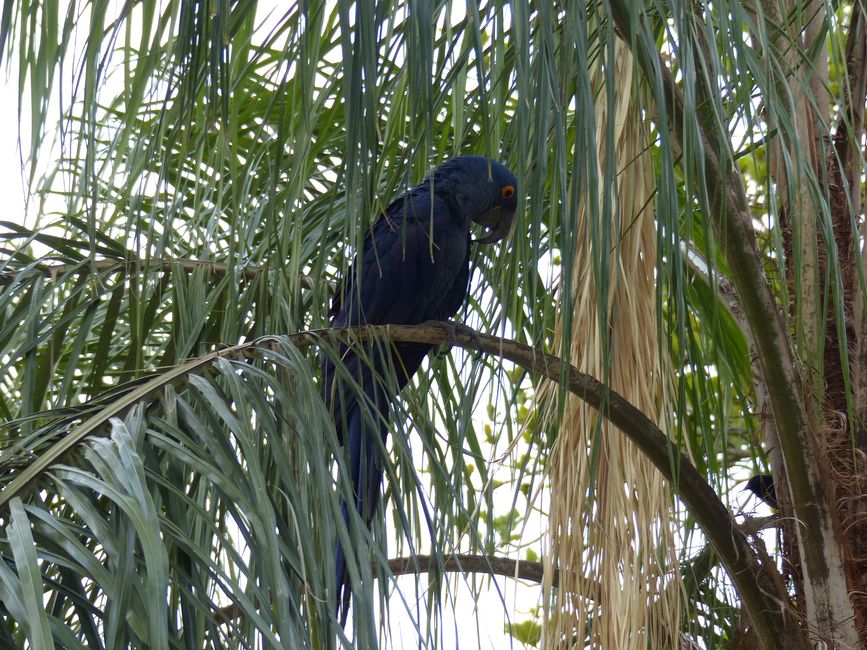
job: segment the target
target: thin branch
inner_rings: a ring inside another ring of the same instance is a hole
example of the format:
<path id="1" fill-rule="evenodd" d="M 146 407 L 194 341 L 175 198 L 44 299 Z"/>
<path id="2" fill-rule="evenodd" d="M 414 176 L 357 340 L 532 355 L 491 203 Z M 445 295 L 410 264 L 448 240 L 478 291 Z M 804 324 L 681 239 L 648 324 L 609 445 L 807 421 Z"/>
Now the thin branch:
<path id="1" fill-rule="evenodd" d="M 495 575 L 542 584 L 544 572 L 544 562 L 519 560 L 498 556 L 490 556 L 475 554 L 453 554 L 443 558 L 432 555 L 420 555 L 388 559 L 387 565 L 392 576 L 413 575 L 432 572 Z M 689 565 L 699 565 L 694 575 L 706 576 L 715 565 L 717 557 L 712 551 L 712 546 L 708 543 L 701 552 L 691 558 Z M 742 527 L 747 534 L 755 534 L 761 529 L 778 523 L 780 517 L 773 516 L 761 518 L 747 518 Z M 242 610 L 234 603 L 218 609 L 215 618 L 220 625 L 242 616 Z M 556 570 L 551 583 L 554 588 L 559 587 L 559 570 Z M 372 576 L 378 577 L 378 564 L 374 561 L 371 566 Z"/>
<path id="2" fill-rule="evenodd" d="M 543 562 L 517 560 L 503 557 L 472 554 L 453 554 L 445 557 L 422 555 L 389 559 L 387 564 L 390 572 L 393 576 L 429 573 L 436 571 L 447 573 L 475 573 L 489 575 L 497 575 L 520 580 L 525 580 L 541 584 L 544 570 Z M 243 612 L 237 604 L 233 603 L 216 610 L 215 620 L 221 625 L 241 617 Z M 372 562 L 371 571 L 374 578 L 378 577 L 378 563 Z M 553 586 L 558 586 L 558 578 L 555 574 Z"/>
<path id="3" fill-rule="evenodd" d="M 388 559 L 388 568 L 394 576 L 425 573 L 437 571 L 442 572 L 479 573 L 502 576 L 521 580 L 526 580 L 541 584 L 543 576 L 544 566 L 542 562 L 517 560 L 503 557 L 469 554 L 455 554 L 444 557 L 421 555 Z M 558 575 L 554 576 L 553 586 L 558 586 Z"/>

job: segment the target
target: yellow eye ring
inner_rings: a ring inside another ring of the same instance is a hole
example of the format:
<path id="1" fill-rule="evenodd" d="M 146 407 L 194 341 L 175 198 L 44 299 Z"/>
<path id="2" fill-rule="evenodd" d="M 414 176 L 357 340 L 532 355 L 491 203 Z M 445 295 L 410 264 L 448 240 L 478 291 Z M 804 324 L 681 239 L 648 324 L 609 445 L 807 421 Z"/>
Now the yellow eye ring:
<path id="1" fill-rule="evenodd" d="M 507 185 L 501 188 L 501 197 L 504 199 L 510 199 L 514 197 L 515 193 L 515 188 L 511 185 Z"/>

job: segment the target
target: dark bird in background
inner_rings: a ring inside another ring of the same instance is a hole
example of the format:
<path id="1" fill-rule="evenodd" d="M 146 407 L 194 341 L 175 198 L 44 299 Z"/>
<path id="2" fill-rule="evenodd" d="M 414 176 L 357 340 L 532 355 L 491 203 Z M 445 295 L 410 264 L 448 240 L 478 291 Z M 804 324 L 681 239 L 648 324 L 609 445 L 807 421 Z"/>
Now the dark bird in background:
<path id="1" fill-rule="evenodd" d="M 421 184 L 393 201 L 374 225 L 352 263 L 333 300 L 330 316 L 331 327 L 394 324 L 415 325 L 425 321 L 450 319 L 465 302 L 470 278 L 471 221 L 487 231 L 477 243 L 493 243 L 505 238 L 510 231 L 517 204 L 517 180 L 508 168 L 497 162 L 481 156 L 462 156 L 443 163 Z M 381 450 L 387 438 L 389 404 L 416 371 L 432 346 L 414 343 L 370 344 L 355 351 L 344 346 L 338 348 L 342 365 L 360 388 L 360 392 L 338 376 L 333 357 L 322 356 L 323 396 L 333 416 L 339 442 L 344 446 L 354 493 L 354 507 L 369 527 L 379 503 L 383 468 Z M 352 589 L 344 549 L 338 544 L 336 559 L 337 585 L 336 610 L 342 626 L 346 621 Z M 386 383 L 378 380 L 393 366 L 397 382 Z M 344 519 L 348 519 L 348 505 L 343 503 Z"/>
<path id="2" fill-rule="evenodd" d="M 750 491 L 769 506 L 774 509 L 779 509 L 779 504 L 777 500 L 776 490 L 772 476 L 768 474 L 762 474 L 751 477 L 748 481 L 744 489 Z"/>

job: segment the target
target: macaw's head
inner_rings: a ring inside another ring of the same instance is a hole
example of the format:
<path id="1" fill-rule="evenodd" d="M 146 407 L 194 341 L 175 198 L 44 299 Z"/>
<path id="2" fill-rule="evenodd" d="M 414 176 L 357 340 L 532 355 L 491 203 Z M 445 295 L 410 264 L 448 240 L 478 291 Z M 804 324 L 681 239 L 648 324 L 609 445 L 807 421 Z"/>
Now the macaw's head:
<path id="1" fill-rule="evenodd" d="M 458 204 L 466 217 L 485 228 L 486 235 L 474 241 L 480 243 L 493 243 L 501 240 L 509 234 L 517 206 L 517 180 L 510 170 L 498 162 L 485 157 L 467 155 L 448 160 L 434 172 L 432 181 L 434 192 L 448 194 L 451 199 Z"/>

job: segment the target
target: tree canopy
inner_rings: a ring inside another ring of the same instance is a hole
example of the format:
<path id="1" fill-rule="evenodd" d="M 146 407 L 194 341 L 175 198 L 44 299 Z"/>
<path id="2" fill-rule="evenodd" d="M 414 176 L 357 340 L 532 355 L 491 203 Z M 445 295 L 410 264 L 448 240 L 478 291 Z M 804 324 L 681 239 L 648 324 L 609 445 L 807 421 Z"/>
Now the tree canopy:
<path id="1" fill-rule="evenodd" d="M 37 648 L 402 647 L 396 625 L 420 647 L 478 646 L 467 603 L 496 597 L 504 629 L 518 643 L 556 647 L 805 647 L 822 639 L 849 648 L 867 641 L 865 475 L 867 444 L 867 330 L 862 232 L 866 34 L 861 4 L 804 2 L 638 3 L 390 1 L 269 3 L 247 0 L 6 2 L 0 16 L 0 58 L 18 88 L 28 211 L 0 223 L 0 555 L 1 646 Z M 475 247 L 470 299 L 455 324 L 328 330 L 330 297 L 369 228 L 389 202 L 445 159 L 467 152 L 506 163 L 518 176 L 519 208 L 512 235 L 499 245 Z M 339 509 L 352 487 L 334 470 L 342 453 L 318 384 L 318 357 L 357 341 L 430 341 L 440 348 L 392 407 L 381 522 L 371 530 Z M 342 630 L 334 613 L 334 550 L 337 540 L 371 560 L 349 563 L 355 592 L 350 626 Z M 739 489 L 751 474 L 772 473 L 781 516 L 756 518 Z M 502 586 L 517 578 L 530 585 L 512 600 Z"/>

